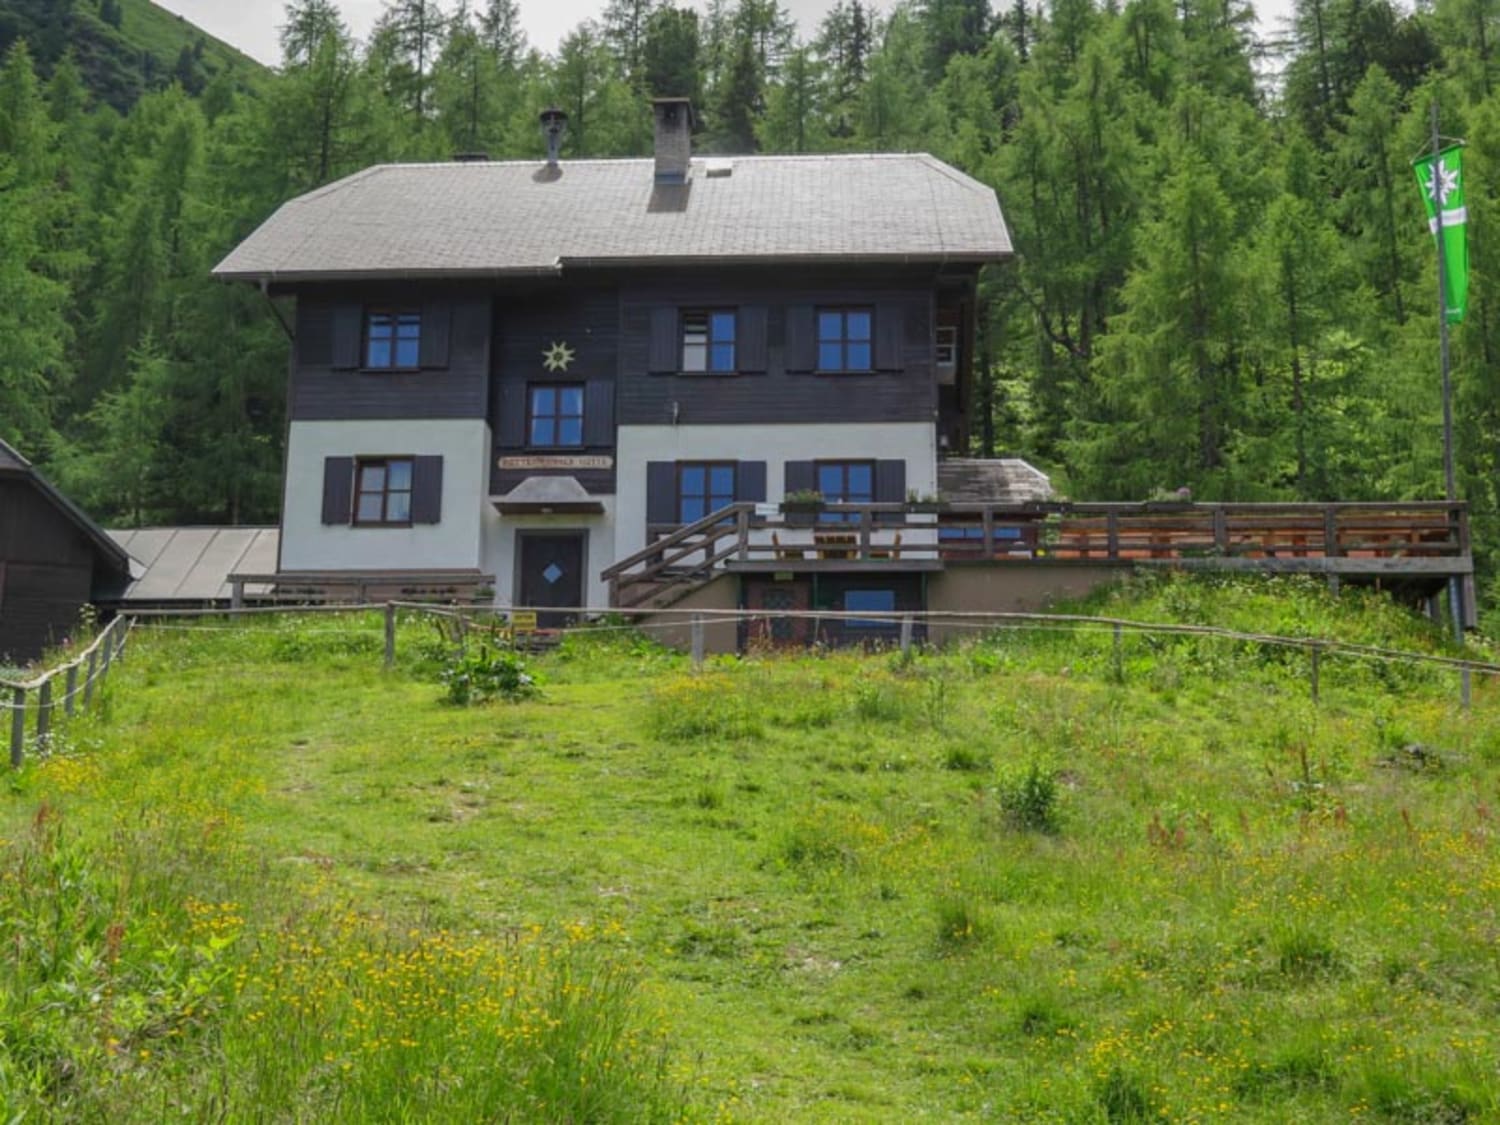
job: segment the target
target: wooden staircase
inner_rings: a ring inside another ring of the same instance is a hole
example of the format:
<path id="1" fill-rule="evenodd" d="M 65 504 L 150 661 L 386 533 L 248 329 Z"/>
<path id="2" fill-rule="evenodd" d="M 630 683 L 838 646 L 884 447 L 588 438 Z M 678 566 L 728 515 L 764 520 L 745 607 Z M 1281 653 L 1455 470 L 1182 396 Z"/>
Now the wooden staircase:
<path id="1" fill-rule="evenodd" d="M 600 573 L 609 585 L 611 605 L 619 608 L 666 609 L 716 577 L 722 563 L 732 558 L 746 559 L 749 549 L 750 518 L 756 504 L 737 501 L 655 540 L 641 551 L 620 560 Z"/>

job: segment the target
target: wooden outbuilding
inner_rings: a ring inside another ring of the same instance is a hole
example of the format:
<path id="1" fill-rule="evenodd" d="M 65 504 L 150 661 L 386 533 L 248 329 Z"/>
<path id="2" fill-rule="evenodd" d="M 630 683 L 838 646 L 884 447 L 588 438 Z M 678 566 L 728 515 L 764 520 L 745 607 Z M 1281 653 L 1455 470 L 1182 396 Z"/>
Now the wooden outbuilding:
<path id="1" fill-rule="evenodd" d="M 21 664 L 37 658 L 48 646 L 59 642 L 71 632 L 85 603 L 114 600 L 130 581 L 130 561 L 126 551 L 11 446 L 0 439 L 0 663 Z"/>

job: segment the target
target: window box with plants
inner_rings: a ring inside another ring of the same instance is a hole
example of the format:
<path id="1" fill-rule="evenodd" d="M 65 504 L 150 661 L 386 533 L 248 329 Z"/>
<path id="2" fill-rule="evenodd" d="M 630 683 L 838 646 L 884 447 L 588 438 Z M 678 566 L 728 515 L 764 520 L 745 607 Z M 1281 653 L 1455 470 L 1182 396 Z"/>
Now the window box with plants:
<path id="1" fill-rule="evenodd" d="M 823 493 L 817 490 L 801 489 L 786 493 L 781 504 L 781 510 L 789 526 L 811 526 L 817 522 L 818 515 L 825 508 L 826 502 Z"/>
<path id="2" fill-rule="evenodd" d="M 945 503 L 939 494 L 925 493 L 919 493 L 915 490 L 908 490 L 906 498 L 906 510 L 911 513 L 938 513 L 942 511 Z"/>

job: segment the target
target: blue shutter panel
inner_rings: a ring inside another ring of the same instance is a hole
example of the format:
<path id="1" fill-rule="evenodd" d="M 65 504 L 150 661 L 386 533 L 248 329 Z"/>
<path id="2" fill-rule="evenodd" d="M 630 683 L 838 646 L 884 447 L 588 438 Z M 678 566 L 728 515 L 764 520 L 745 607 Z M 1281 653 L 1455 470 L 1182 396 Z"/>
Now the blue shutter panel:
<path id="1" fill-rule="evenodd" d="M 421 310 L 420 335 L 420 366 L 427 368 L 447 368 L 449 361 L 449 345 L 451 325 L 451 311 L 449 302 L 435 298 L 424 303 Z"/>
<path id="2" fill-rule="evenodd" d="M 676 462 L 647 462 L 647 491 L 646 518 L 648 525 L 677 523 Z"/>
<path id="3" fill-rule="evenodd" d="M 337 368 L 356 368 L 362 366 L 361 351 L 363 310 L 359 304 L 345 304 L 336 305 L 333 314 L 333 346 L 332 367 Z"/>
<path id="4" fill-rule="evenodd" d="M 736 500 L 743 502 L 765 502 L 767 493 L 767 463 L 763 461 L 740 461 L 737 466 L 736 487 Z"/>
<path id="5" fill-rule="evenodd" d="M 650 323 L 650 336 L 648 354 L 648 373 L 674 373 L 679 370 L 678 357 L 678 313 L 676 307 L 658 307 L 651 310 Z"/>
<path id="6" fill-rule="evenodd" d="M 354 461 L 353 457 L 326 457 L 324 467 L 322 510 L 321 522 L 326 525 L 350 524 L 352 517 L 352 504 Z"/>

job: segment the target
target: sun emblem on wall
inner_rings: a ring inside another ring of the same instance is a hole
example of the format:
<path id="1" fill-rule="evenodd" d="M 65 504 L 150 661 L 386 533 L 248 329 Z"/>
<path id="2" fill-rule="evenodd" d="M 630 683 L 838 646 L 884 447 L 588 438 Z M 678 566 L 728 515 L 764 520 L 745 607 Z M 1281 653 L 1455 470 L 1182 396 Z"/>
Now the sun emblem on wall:
<path id="1" fill-rule="evenodd" d="M 575 357 L 575 350 L 563 342 L 554 341 L 542 353 L 544 367 L 550 372 L 566 371 L 569 365 Z"/>

